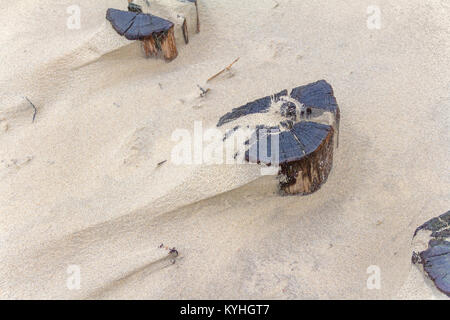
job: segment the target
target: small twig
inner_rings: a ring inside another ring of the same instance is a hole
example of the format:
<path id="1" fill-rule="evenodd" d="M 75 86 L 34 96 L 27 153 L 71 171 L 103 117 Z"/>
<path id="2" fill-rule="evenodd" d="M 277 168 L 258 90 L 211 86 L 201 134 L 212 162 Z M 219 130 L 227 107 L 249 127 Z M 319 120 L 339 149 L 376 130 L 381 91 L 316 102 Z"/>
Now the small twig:
<path id="1" fill-rule="evenodd" d="M 179 254 L 175 247 L 170 247 L 161 243 L 158 247 L 158 248 L 167 250 L 168 252 L 169 250 L 168 254 L 173 255 L 176 257 Z"/>
<path id="2" fill-rule="evenodd" d="M 232 66 L 241 58 L 239 57 L 236 59 L 229 65 L 216 74 L 209 78 L 207 81 L 208 82 L 212 80 L 221 74 L 226 71 L 229 71 Z"/>
<path id="3" fill-rule="evenodd" d="M 272 0 L 276 3 L 272 9 L 274 9 L 278 7 L 279 5 L 280 4 L 276 1 L 274 0 Z"/>
<path id="4" fill-rule="evenodd" d="M 165 163 L 166 162 L 168 161 L 166 160 L 164 160 L 160 162 L 157 164 L 157 168 L 158 167 Z"/>
<path id="5" fill-rule="evenodd" d="M 33 103 L 26 97 L 24 97 L 30 104 L 33 108 L 34 110 L 33 119 L 32 117 L 32 122 L 33 124 L 37 113 L 37 109 Z"/>
<path id="6" fill-rule="evenodd" d="M 166 246 L 162 243 L 161 243 L 158 248 L 163 248 L 168 251 L 169 251 L 168 254 L 172 259 L 171 258 L 171 263 L 174 264 L 175 262 L 175 258 L 177 258 L 179 254 L 175 247 L 169 248 L 171 247 Z"/>
<path id="7" fill-rule="evenodd" d="M 201 97 L 205 97 L 206 95 L 210 90 L 209 88 L 205 90 L 206 89 L 204 89 L 199 85 L 197 83 L 198 88 L 200 89 L 202 93 L 200 95 Z"/>

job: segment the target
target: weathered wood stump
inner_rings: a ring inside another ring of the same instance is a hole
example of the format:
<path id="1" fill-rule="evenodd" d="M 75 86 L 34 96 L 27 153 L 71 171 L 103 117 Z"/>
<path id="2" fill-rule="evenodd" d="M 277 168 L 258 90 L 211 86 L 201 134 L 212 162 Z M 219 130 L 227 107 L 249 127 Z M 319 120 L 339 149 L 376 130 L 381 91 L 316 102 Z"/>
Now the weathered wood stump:
<path id="1" fill-rule="evenodd" d="M 417 252 L 413 252 L 412 262 L 423 267 L 423 269 L 426 273 L 433 281 L 438 289 L 450 297 L 450 211 L 430 220 L 415 230 L 413 243 L 417 241 L 422 236 L 426 236 L 428 241 L 428 247 L 424 250 L 420 250 Z M 431 231 L 431 235 L 419 235 L 423 230 Z"/>
<path id="2" fill-rule="evenodd" d="M 113 27 L 120 35 L 124 36 L 129 40 L 141 40 L 144 52 L 147 57 L 156 55 L 161 52 L 166 60 L 173 60 L 178 56 L 177 43 L 189 43 L 189 33 L 199 32 L 199 22 L 197 1 L 185 0 L 153 0 L 150 6 L 144 2 L 141 4 L 129 0 L 128 11 L 113 9 L 108 9 L 106 17 L 111 23 Z"/>
<path id="3" fill-rule="evenodd" d="M 173 32 L 173 23 L 169 21 L 156 16 L 129 11 L 124 11 L 116 9 L 108 9 L 106 17 L 111 23 L 113 27 L 119 34 L 124 36 L 129 40 L 139 40 L 143 41 L 143 45 L 147 56 L 152 55 L 156 55 L 158 51 L 162 51 L 164 56 L 168 60 L 172 60 L 177 56 L 177 52 Z"/>
<path id="4" fill-rule="evenodd" d="M 198 9 L 198 0 L 152 0 L 149 8 L 148 6 L 148 12 L 168 20 L 174 23 L 174 32 L 177 43 L 179 45 L 183 43 L 188 44 L 190 36 L 200 32 L 200 23 Z M 147 6 L 143 6 L 145 10 Z"/>
<path id="5" fill-rule="evenodd" d="M 275 165 L 279 166 L 278 176 L 280 189 L 283 193 L 292 194 L 309 194 L 318 190 L 327 179 L 332 167 L 335 135 L 339 128 L 340 112 L 331 87 L 326 81 L 322 80 L 305 86 L 294 88 L 289 95 L 286 89 L 274 95 L 258 99 L 243 106 L 234 109 L 220 118 L 218 123 L 218 127 L 248 115 L 260 113 L 266 113 L 273 114 L 274 108 L 282 118 L 278 126 L 258 125 L 251 140 L 252 142 L 247 141 L 248 149 L 245 154 L 245 158 L 248 162 L 263 164 L 270 166 Z M 259 150 L 266 147 L 268 150 Z"/>
<path id="6" fill-rule="evenodd" d="M 333 127 L 313 122 L 301 122 L 294 125 L 292 132 L 295 140 L 300 144 L 300 148 L 296 147 L 290 149 L 301 150 L 295 156 L 280 163 L 280 189 L 289 194 L 309 194 L 319 189 L 321 185 L 325 182 L 331 170 L 333 161 L 333 140 L 334 132 Z"/>

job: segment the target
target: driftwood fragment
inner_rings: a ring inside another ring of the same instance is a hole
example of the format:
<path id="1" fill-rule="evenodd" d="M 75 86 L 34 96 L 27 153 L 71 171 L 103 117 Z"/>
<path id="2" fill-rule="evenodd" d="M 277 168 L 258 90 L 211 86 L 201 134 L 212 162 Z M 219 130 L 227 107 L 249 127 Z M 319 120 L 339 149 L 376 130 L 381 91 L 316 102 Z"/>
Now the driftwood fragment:
<path id="1" fill-rule="evenodd" d="M 214 79 L 226 71 L 229 71 L 234 64 L 241 58 L 239 57 L 236 59 L 229 65 L 214 75 L 210 77 L 207 81 L 208 82 Z"/>
<path id="2" fill-rule="evenodd" d="M 200 21 L 199 16 L 198 1 L 196 0 L 188 0 L 189 2 L 193 2 L 195 4 L 196 14 L 196 32 L 199 33 L 200 31 Z"/>
<path id="3" fill-rule="evenodd" d="M 283 118 L 278 126 L 257 125 L 252 137 L 253 143 L 246 142 L 248 148 L 245 154 L 245 158 L 248 162 L 268 165 L 279 165 L 278 177 L 280 190 L 284 193 L 291 194 L 309 194 L 318 190 L 327 179 L 332 167 L 334 147 L 334 135 L 338 131 L 339 121 L 339 109 L 331 87 L 326 81 L 322 80 L 305 86 L 294 88 L 289 95 L 287 89 L 273 95 L 261 98 L 234 109 L 220 118 L 217 125 L 218 127 L 242 117 L 257 113 L 268 113 L 275 108 L 279 108 L 279 114 Z M 272 146 L 273 137 L 278 142 L 276 146 Z M 326 113 L 330 115 L 332 119 L 322 116 Z M 261 152 L 262 146 L 268 149 Z"/>
<path id="4" fill-rule="evenodd" d="M 110 21 L 113 27 L 119 34 L 124 36 L 129 40 L 142 40 L 145 53 L 148 56 L 155 55 L 160 51 L 162 52 L 166 60 L 173 60 L 178 54 L 175 42 L 174 34 L 173 30 L 174 24 L 167 20 L 153 15 L 115 9 L 109 8 L 107 12 L 106 18 Z"/>
<path id="5" fill-rule="evenodd" d="M 189 38 L 187 24 L 186 19 L 184 19 L 182 26 L 183 36 L 186 44 L 190 43 L 189 42 Z"/>

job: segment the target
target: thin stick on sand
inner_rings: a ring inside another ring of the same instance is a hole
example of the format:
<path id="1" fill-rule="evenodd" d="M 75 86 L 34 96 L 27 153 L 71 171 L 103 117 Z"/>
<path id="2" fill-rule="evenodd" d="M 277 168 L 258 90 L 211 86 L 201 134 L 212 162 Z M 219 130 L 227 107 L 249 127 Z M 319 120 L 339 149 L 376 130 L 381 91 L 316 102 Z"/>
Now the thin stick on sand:
<path id="1" fill-rule="evenodd" d="M 223 73 L 223 72 L 228 71 L 229 71 L 232 66 L 241 58 L 239 57 L 236 59 L 229 65 L 216 74 L 209 78 L 206 82 L 208 82 L 212 80 Z"/>
<path id="2" fill-rule="evenodd" d="M 33 103 L 26 97 L 24 97 L 30 104 L 33 108 L 34 110 L 33 118 L 32 119 L 33 124 L 37 113 L 37 109 Z"/>
<path id="3" fill-rule="evenodd" d="M 165 163 L 166 162 L 168 161 L 166 160 L 164 160 L 160 162 L 157 164 L 157 167 L 159 167 Z"/>

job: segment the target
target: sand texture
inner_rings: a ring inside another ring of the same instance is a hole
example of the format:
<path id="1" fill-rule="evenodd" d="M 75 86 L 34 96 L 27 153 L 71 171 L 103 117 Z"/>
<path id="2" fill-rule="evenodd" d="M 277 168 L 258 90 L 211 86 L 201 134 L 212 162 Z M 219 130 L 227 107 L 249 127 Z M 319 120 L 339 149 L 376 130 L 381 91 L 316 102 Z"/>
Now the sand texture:
<path id="1" fill-rule="evenodd" d="M 169 63 L 160 58 L 144 58 L 140 43 L 120 37 L 105 18 L 107 8 L 126 9 L 127 0 L 75 1 L 80 9 L 80 29 L 66 27 L 72 1 L 29 0 L 13 1 L 0 0 L 0 60 L 0 299 L 46 298 L 59 299 L 160 299 L 177 298 L 232 299 L 376 299 L 445 298 L 411 261 L 413 231 L 420 225 L 450 209 L 450 3 L 446 1 L 392 0 L 378 1 L 381 12 L 381 29 L 367 28 L 368 10 L 373 1 L 227 0 L 199 0 L 200 33 L 190 32 L 188 45 L 177 37 L 178 57 Z M 230 165 L 174 164 L 170 159 L 175 142 L 170 138 L 176 129 L 194 130 L 194 123 L 200 121 L 204 129 L 215 127 L 222 115 L 254 99 L 323 79 L 332 85 L 341 113 L 339 144 L 327 182 L 316 192 L 307 196 L 279 196 L 273 176 L 261 176 L 258 166 Z M 370 266 L 379 268 L 381 277 L 379 289 L 367 289 Z M 230 70 L 206 83 L 209 78 L 240 57 Z M 69 286 L 75 269 L 80 271 L 80 287 Z M 165 247 L 176 247 L 179 253 L 174 264 Z M 211 89 L 202 98 L 198 86 Z"/>

